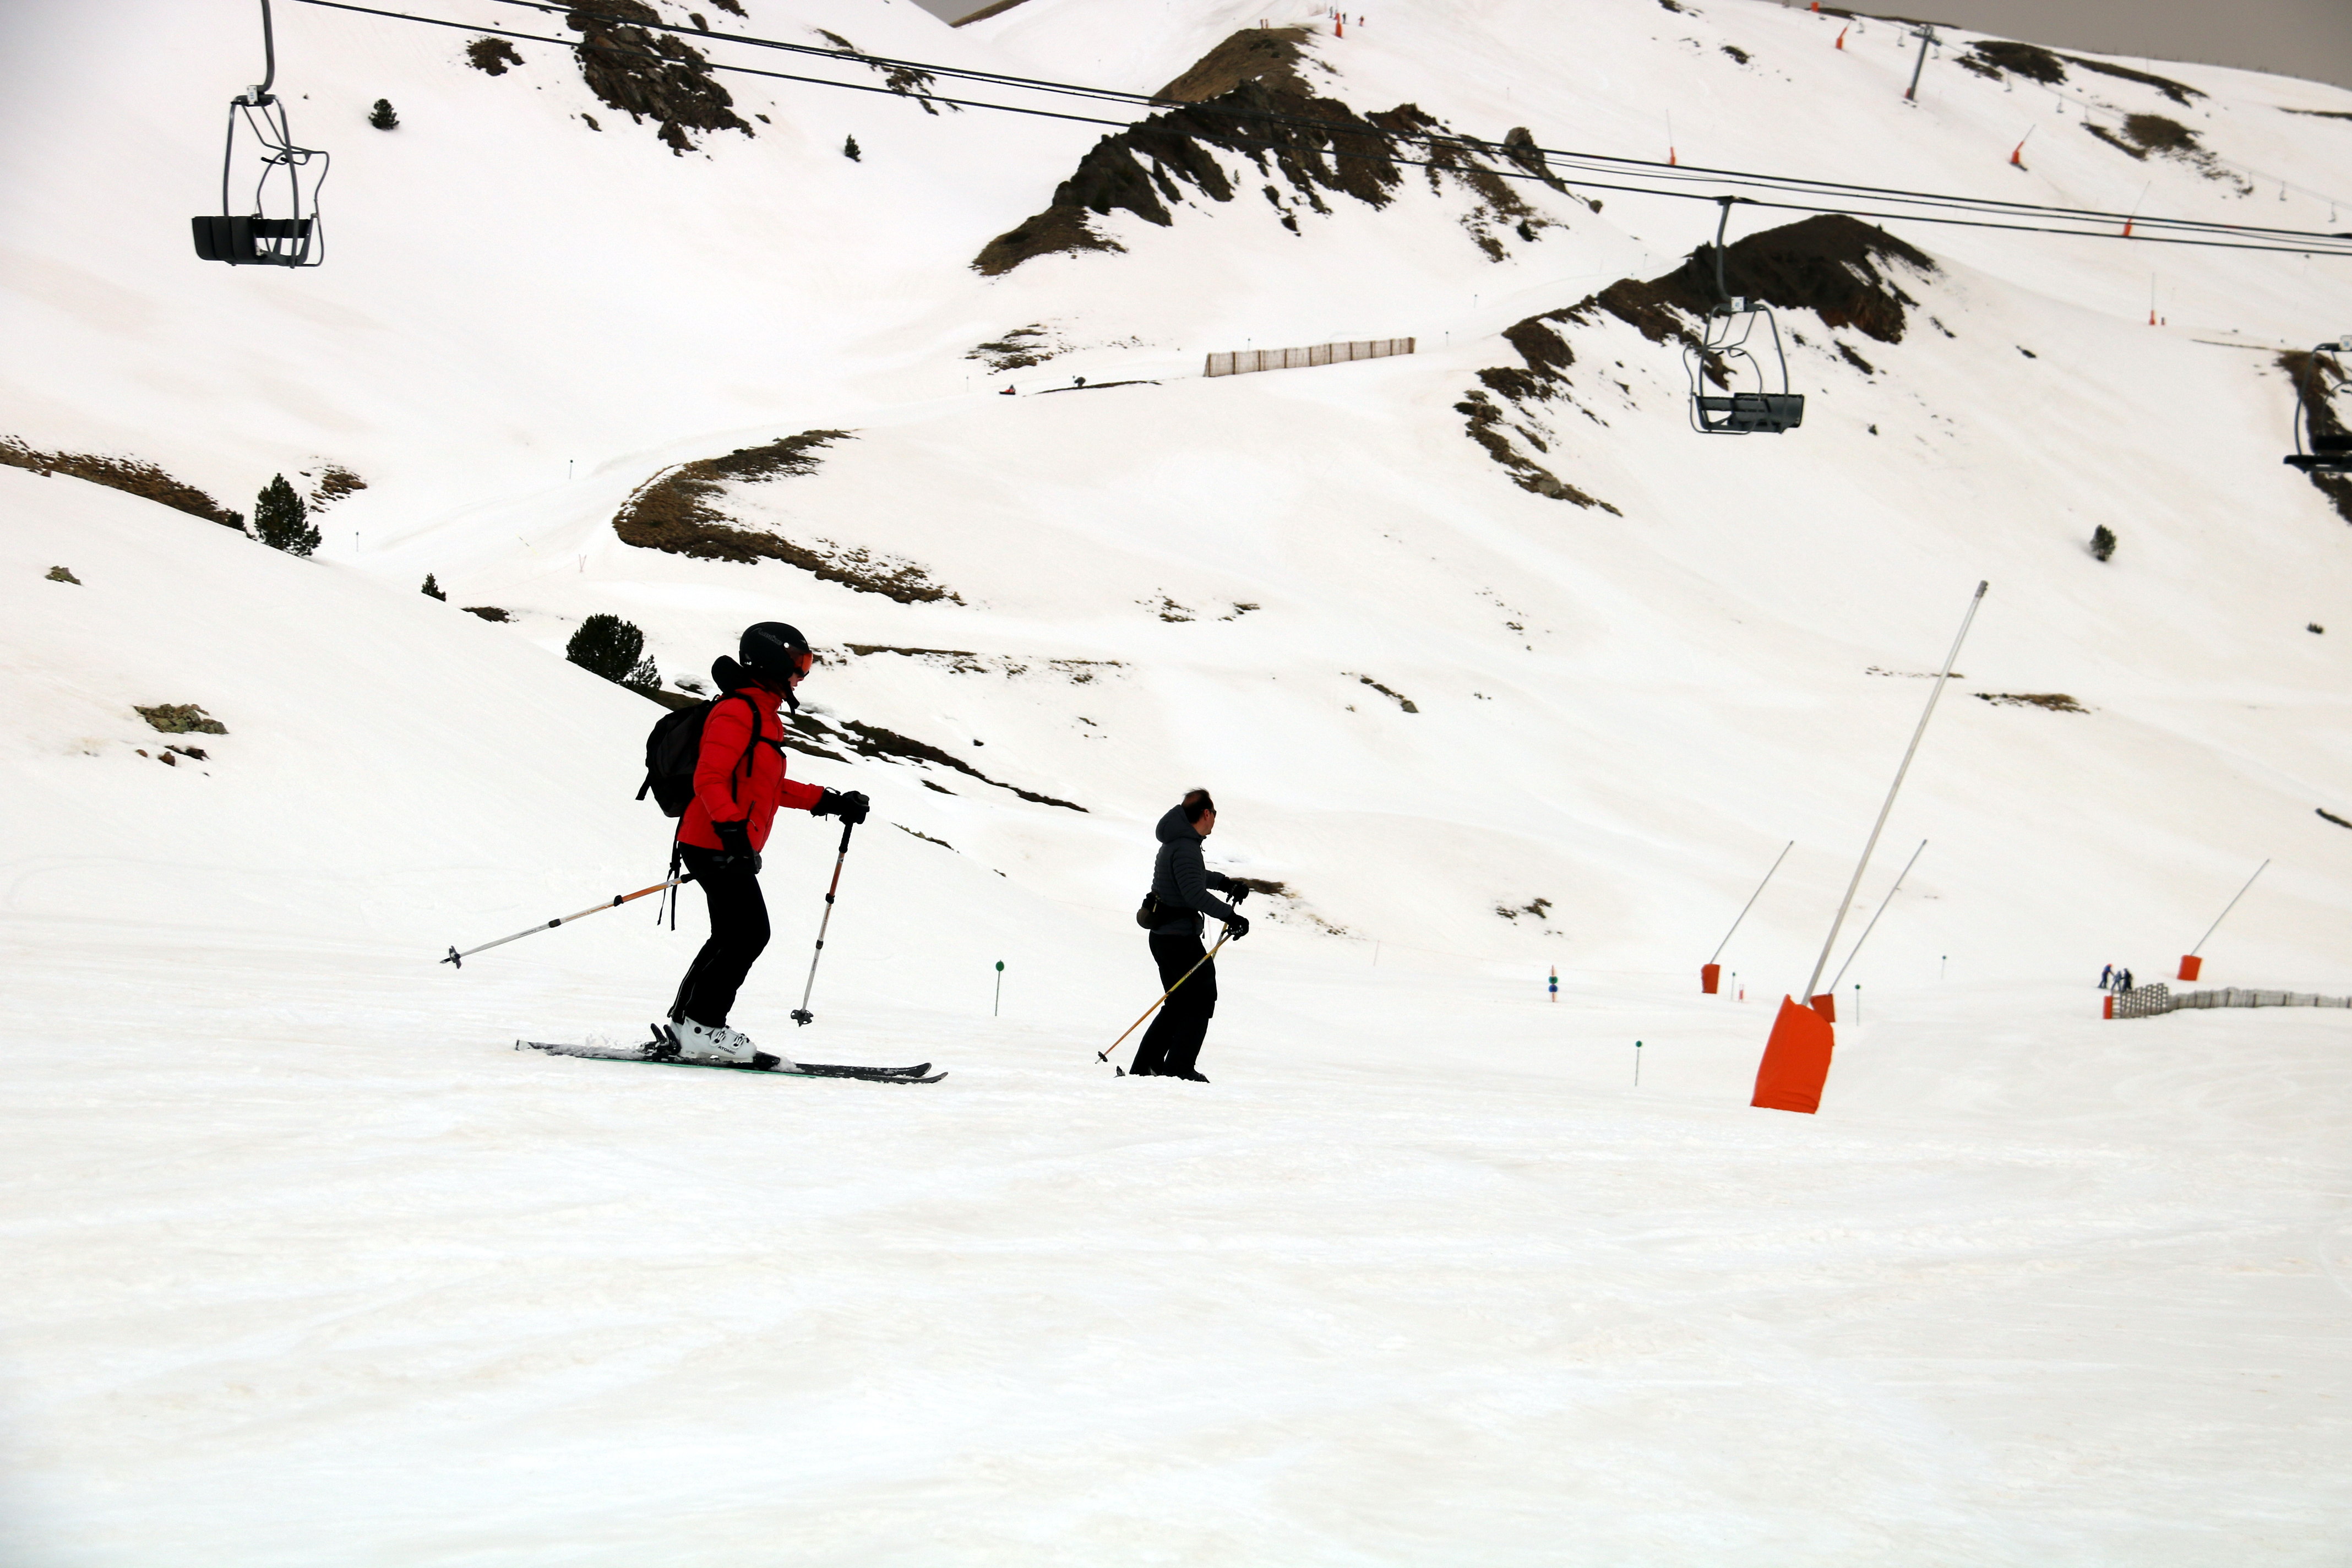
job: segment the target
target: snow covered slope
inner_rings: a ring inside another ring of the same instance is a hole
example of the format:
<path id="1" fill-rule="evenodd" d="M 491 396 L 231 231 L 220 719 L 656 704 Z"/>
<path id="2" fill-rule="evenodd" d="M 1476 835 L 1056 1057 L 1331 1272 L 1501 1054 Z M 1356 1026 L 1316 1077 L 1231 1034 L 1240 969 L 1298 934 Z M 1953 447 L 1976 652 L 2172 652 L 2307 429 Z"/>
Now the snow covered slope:
<path id="1" fill-rule="evenodd" d="M 1588 298 L 1671 272 L 1712 230 L 1708 205 L 1513 182 L 1514 216 L 1471 177 L 1404 167 L 1377 203 L 1216 153 L 1233 197 L 1161 186 L 1165 216 L 1087 214 L 1092 247 L 973 266 L 1078 172 L 1105 129 L 732 77 L 740 130 L 692 130 L 683 153 L 598 97 L 555 45 L 494 77 L 465 63 L 468 33 L 282 5 L 278 78 L 300 137 L 332 149 L 327 266 L 287 276 L 194 261 L 184 219 L 215 201 L 219 108 L 257 63 L 245 8 L 104 3 L 0 16 L 0 181 L 19 220 L 0 243 L 0 438 L 151 461 L 235 509 L 273 474 L 356 473 L 310 562 L 81 479 L 0 468 L 8 1246 L 31 1281 L 0 1314 L 0 1510 L 14 1561 L 47 1562 L 2102 1562 L 2326 1561 L 2344 1534 L 2346 1014 L 2206 1014 L 2102 1026 L 2087 982 L 2111 960 L 2159 977 L 2264 857 L 2273 863 L 2208 951 L 2210 981 L 2352 994 L 2347 658 L 2352 535 L 2324 493 L 2280 464 L 2293 395 L 2276 355 L 2352 328 L 2342 264 L 1902 225 L 1900 338 L 1784 310 L 1804 427 L 1741 441 L 1690 434 L 1677 353 Z M 899 0 L 749 0 L 730 30 L 1153 92 L 1259 21 L 1307 29 L 1300 79 L 1358 115 L 1416 109 L 1465 133 L 1936 189 L 2323 227 L 2352 143 L 2352 93 L 2206 67 L 1991 76 L 1936 58 L 1912 110 L 1900 30 L 1743 0 L 1435 3 L 1348 25 L 1303 9 L 1037 0 L 955 30 Z M 571 630 L 598 611 L 641 625 L 666 677 L 692 679 L 751 619 L 789 618 L 824 645 L 797 773 L 877 798 L 851 857 L 810 1032 L 788 1037 L 834 837 L 788 824 L 769 858 L 778 933 L 737 1021 L 814 1057 L 947 1067 L 926 1089 L 811 1085 L 513 1058 L 515 1036 L 630 1035 L 665 1004 L 702 920 L 655 933 L 649 900 L 447 969 L 433 957 L 658 879 L 667 824 L 631 798 L 651 705 L 562 661 Z M 1230 959 L 1201 1093 L 1093 1065 L 1153 989 L 1130 923 L 1158 813 L 1201 782 L 1224 805 L 1212 862 L 1287 888 Z M 1747 1110 L 1766 1007 L 1802 984 L 1936 665 L 1978 579 L 1993 587 L 1855 910 L 1866 919 L 1914 843 L 1930 845 L 1860 962 L 1821 1120 Z M 1204 353 L 1400 335 L 1416 354 L 1294 373 L 1202 378 Z M 1732 994 L 1699 998 L 1693 973 L 1787 840 L 1798 846 L 1726 953 Z M 2134 155 L 2084 127 L 2164 115 L 2212 156 Z M 1477 393 L 1518 456 L 1606 508 L 1527 488 L 1478 441 Z M 698 465 L 817 431 L 797 471 L 749 481 Z M 133 706 L 199 703 L 228 733 L 159 736 Z M 710 45 L 723 58 L 881 86 L 877 72 Z M 706 531 L 716 556 L 631 544 L 614 522 Z M 557 34 L 559 19 L 484 4 L 455 19 Z"/>

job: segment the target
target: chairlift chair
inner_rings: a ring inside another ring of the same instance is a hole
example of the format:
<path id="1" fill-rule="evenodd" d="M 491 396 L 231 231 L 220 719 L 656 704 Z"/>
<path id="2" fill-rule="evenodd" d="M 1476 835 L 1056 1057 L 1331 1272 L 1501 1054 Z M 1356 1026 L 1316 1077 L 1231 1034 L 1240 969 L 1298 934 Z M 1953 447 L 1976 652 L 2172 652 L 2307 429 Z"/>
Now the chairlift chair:
<path id="1" fill-rule="evenodd" d="M 1708 311 L 1698 342 L 1685 342 L 1684 361 L 1692 393 L 1690 413 L 1693 429 L 1705 434 L 1781 433 L 1802 425 L 1804 396 L 1790 391 L 1785 356 L 1772 313 L 1760 300 L 1729 296 L 1725 281 L 1724 237 L 1732 202 L 1737 198 L 1724 197 L 1715 251 L 1716 279 L 1719 303 Z M 1772 369 L 1769 374 L 1749 342 L 1759 324 L 1768 331 Z M 1711 376 L 1723 389 L 1719 395 L 1706 390 Z"/>
<path id="2" fill-rule="evenodd" d="M 2294 426 L 2296 451 L 2282 461 L 2308 473 L 2352 473 L 2352 435 L 2332 417 L 2325 420 L 2332 428 L 2321 429 L 2322 421 L 2331 411 L 2325 391 L 2318 385 L 2323 354 L 2352 353 L 2352 332 L 2340 341 L 2316 344 L 2308 357 L 2304 375 L 2296 381 L 2297 405 Z"/>
<path id="3" fill-rule="evenodd" d="M 324 261 L 323 236 L 317 207 L 318 193 L 327 173 L 329 155 L 320 150 L 299 147 L 292 143 L 285 104 L 270 92 L 276 68 L 269 0 L 261 0 L 266 63 L 265 80 L 231 100 L 223 165 L 221 213 L 191 218 L 194 245 L 200 259 L 234 265 L 317 266 Z M 236 164 L 240 121 L 247 140 L 258 147 L 261 165 L 249 216 L 232 213 L 229 192 Z M 285 216 L 265 216 L 273 197 Z"/>

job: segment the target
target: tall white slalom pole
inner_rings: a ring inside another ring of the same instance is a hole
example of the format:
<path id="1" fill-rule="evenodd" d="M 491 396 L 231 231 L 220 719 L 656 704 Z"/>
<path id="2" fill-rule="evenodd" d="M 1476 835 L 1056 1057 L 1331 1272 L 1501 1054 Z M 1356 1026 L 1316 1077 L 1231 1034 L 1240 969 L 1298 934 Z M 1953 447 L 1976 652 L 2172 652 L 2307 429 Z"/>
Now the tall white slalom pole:
<path id="1" fill-rule="evenodd" d="M 1977 611 L 1989 588 L 1989 582 L 1980 581 L 1972 597 L 1960 627 L 1936 682 L 1848 886 L 1803 994 L 1809 999 L 1817 994 L 1815 989 L 1832 951 L 1846 911 L 1851 905 L 1882 832 Z"/>

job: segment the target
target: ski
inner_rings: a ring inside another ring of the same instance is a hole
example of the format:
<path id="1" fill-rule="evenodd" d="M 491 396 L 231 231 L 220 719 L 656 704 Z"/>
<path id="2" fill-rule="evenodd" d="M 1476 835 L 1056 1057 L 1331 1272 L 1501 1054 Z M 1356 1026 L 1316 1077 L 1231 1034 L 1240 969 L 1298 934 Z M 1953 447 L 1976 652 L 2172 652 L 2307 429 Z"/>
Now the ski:
<path id="1" fill-rule="evenodd" d="M 751 1063 L 709 1062 L 656 1054 L 648 1047 L 619 1047 L 521 1040 L 515 1041 L 515 1050 L 528 1048 L 548 1054 L 589 1059 L 637 1062 L 668 1066 L 766 1073 L 771 1076 L 847 1079 L 895 1083 L 929 1083 L 940 1081 L 947 1073 L 931 1073 L 929 1061 L 908 1068 L 886 1068 L 835 1064 L 801 1063 L 792 1069 Z"/>

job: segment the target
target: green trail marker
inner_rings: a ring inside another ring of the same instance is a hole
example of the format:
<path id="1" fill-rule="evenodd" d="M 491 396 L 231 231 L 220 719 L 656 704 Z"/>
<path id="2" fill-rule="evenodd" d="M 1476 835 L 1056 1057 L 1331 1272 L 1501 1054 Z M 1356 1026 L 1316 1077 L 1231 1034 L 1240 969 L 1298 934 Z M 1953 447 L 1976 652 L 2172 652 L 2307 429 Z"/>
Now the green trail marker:
<path id="1" fill-rule="evenodd" d="M 1001 1016 L 1001 1005 L 1003 976 L 1005 965 L 1003 960 L 995 961 L 994 968 L 996 972 L 995 987 L 995 997 L 992 1011 L 992 1016 Z"/>

